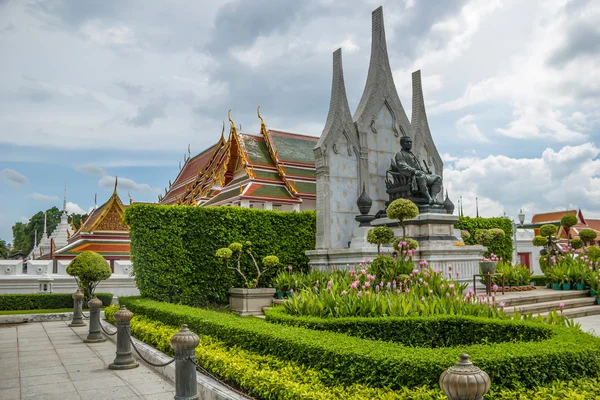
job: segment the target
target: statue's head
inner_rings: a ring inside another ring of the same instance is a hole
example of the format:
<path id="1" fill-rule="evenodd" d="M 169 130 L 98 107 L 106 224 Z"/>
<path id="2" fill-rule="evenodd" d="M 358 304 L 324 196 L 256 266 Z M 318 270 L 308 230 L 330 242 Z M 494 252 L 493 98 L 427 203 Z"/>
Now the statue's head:
<path id="1" fill-rule="evenodd" d="M 409 136 L 402 136 L 400 140 L 400 143 L 403 150 L 411 150 L 412 148 L 413 141 L 411 137 Z"/>

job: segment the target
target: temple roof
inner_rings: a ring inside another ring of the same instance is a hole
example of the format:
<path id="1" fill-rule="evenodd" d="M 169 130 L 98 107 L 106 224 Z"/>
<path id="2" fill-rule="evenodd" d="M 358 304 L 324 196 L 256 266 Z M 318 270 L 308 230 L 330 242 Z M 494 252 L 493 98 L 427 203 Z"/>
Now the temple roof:
<path id="1" fill-rule="evenodd" d="M 282 202 L 298 203 L 303 198 L 316 198 L 315 162 L 313 149 L 319 138 L 284 131 L 267 129 L 262 117 L 258 114 L 261 124 L 260 134 L 240 133 L 231 119 L 230 133 L 226 141 L 223 136 L 218 142 L 194 157 L 188 159 L 165 195 L 160 200 L 160 204 L 215 205 L 226 204 L 240 200 L 269 200 L 275 199 Z M 196 173 L 191 173 L 194 168 Z"/>

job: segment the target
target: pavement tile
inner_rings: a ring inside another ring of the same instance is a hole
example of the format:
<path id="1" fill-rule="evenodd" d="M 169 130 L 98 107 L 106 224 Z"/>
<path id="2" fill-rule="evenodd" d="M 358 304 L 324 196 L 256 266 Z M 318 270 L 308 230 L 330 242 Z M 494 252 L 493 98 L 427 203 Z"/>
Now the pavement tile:
<path id="1" fill-rule="evenodd" d="M 20 397 L 20 388 L 16 387 L 18 388 L 0 389 L 0 400 L 12 400 L 19 399 Z"/>
<path id="2" fill-rule="evenodd" d="M 52 384 L 31 386 L 21 387 L 21 395 L 22 399 L 33 397 L 39 399 L 46 399 L 50 395 L 62 395 L 66 394 L 73 393 L 77 394 L 77 391 L 72 383 L 67 381 L 56 385 Z"/>
<path id="3" fill-rule="evenodd" d="M 54 367 L 63 366 L 62 362 L 58 359 L 51 359 L 49 360 L 40 360 L 22 361 L 21 359 L 18 365 L 20 369 L 41 368 Z"/>
<path id="4" fill-rule="evenodd" d="M 25 377 L 38 376 L 48 375 L 61 374 L 65 374 L 66 370 L 61 366 L 59 367 L 40 368 L 24 369 L 20 369 L 20 374 L 21 378 Z"/>
<path id="5" fill-rule="evenodd" d="M 88 356 L 82 357 L 70 356 L 72 357 L 60 357 L 61 360 L 65 366 L 72 365 L 94 364 L 100 362 L 98 361 L 102 361 L 97 357 Z"/>
<path id="6" fill-rule="evenodd" d="M 18 352 L 16 351 L 9 351 L 5 352 L 1 352 L 0 354 L 0 358 L 1 360 L 5 360 L 9 359 L 18 358 Z"/>
<path id="7" fill-rule="evenodd" d="M 55 350 L 52 348 L 53 349 L 41 350 L 28 350 L 24 351 L 20 349 L 19 350 L 19 356 L 25 356 L 40 355 L 38 356 L 47 355 L 51 355 L 49 354 L 55 355 L 57 354 Z"/>
<path id="8" fill-rule="evenodd" d="M 6 369 L 2 368 L 1 370 L 0 368 L 0 379 L 12 379 L 19 378 L 19 370 L 15 368 L 16 369 Z"/>
<path id="9" fill-rule="evenodd" d="M 58 384 L 70 382 L 69 374 L 56 374 L 39 376 L 23 377 L 21 379 L 21 388 L 25 387 L 43 385 L 54 384 Z"/>
<path id="10" fill-rule="evenodd" d="M 73 383 L 78 391 L 92 389 L 101 389 L 111 387 L 126 386 L 127 384 L 117 376 L 113 375 L 95 379 L 74 381 Z"/>
<path id="11" fill-rule="evenodd" d="M 147 382 L 132 382 L 131 385 L 136 393 L 137 394 L 147 396 L 145 395 L 164 393 L 173 390 L 173 386 L 165 381 L 161 383 Z"/>
<path id="12" fill-rule="evenodd" d="M 39 361 L 50 360 L 55 360 L 59 361 L 60 360 L 57 354 L 55 353 L 53 354 L 37 355 L 33 355 L 23 356 L 19 357 L 19 362 Z"/>
<path id="13" fill-rule="evenodd" d="M 84 390 L 78 390 L 80 397 L 84 400 L 96 400 L 129 399 L 140 399 L 131 388 L 127 386 L 119 386 L 117 387 L 108 387 L 104 389 L 100 390 L 96 389 Z"/>
<path id="14" fill-rule="evenodd" d="M 115 375 L 111 370 L 105 369 L 95 369 L 93 370 L 89 370 L 68 372 L 70 379 L 74 382 L 81 380 L 91 380 L 104 379 L 110 377 L 114 377 Z"/>
<path id="15" fill-rule="evenodd" d="M 18 388 L 19 386 L 19 379 L 17 378 L 13 378 L 9 379 L 0 379 L 0 390 L 14 388 Z"/>
<path id="16" fill-rule="evenodd" d="M 102 361 L 96 358 L 96 361 L 84 364 L 79 364 L 77 363 L 69 365 L 65 365 L 64 367 L 67 372 L 68 373 L 83 372 L 88 371 L 103 370 L 107 370 L 107 365 Z"/>
<path id="17" fill-rule="evenodd" d="M 175 393 L 174 389 L 173 391 L 153 394 L 147 395 L 142 396 L 142 399 L 147 400 L 172 400 L 174 397 Z"/>

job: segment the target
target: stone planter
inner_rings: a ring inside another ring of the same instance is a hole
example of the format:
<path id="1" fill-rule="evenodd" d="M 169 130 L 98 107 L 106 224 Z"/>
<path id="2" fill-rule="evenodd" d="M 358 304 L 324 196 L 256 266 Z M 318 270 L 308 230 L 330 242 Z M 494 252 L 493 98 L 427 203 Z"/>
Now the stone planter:
<path id="1" fill-rule="evenodd" d="M 496 262 L 492 262 L 482 261 L 479 264 L 480 270 L 482 274 L 494 274 L 497 266 Z"/>
<path id="2" fill-rule="evenodd" d="M 276 288 L 258 288 L 254 289 L 240 288 L 231 288 L 229 291 L 229 302 L 231 310 L 242 316 L 257 315 L 263 315 L 263 307 L 272 306 L 273 298 L 276 292 Z"/>

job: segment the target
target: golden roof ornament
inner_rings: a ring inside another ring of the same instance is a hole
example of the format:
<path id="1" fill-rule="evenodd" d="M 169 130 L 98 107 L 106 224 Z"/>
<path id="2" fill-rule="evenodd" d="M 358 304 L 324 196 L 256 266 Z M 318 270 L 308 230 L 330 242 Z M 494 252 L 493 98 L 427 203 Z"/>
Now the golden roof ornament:
<path id="1" fill-rule="evenodd" d="M 113 195 L 117 195 L 118 178 L 117 174 L 115 177 L 115 183 L 114 188 Z"/>
<path id="2" fill-rule="evenodd" d="M 129 203 L 131 206 L 133 202 L 133 200 L 131 196 L 130 191 L 128 191 Z"/>

